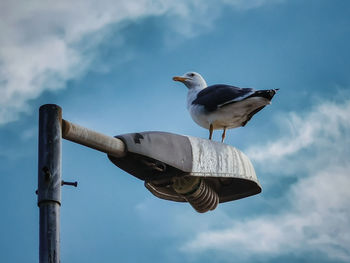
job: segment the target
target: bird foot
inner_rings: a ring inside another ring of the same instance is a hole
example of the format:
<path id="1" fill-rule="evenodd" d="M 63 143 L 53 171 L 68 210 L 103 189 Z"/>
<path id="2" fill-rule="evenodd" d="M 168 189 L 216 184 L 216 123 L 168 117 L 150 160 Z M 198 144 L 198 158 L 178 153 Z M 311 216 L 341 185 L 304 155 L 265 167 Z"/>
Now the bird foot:
<path id="1" fill-rule="evenodd" d="M 213 130 L 213 126 L 214 125 L 210 124 L 209 133 L 209 140 L 212 140 Z"/>

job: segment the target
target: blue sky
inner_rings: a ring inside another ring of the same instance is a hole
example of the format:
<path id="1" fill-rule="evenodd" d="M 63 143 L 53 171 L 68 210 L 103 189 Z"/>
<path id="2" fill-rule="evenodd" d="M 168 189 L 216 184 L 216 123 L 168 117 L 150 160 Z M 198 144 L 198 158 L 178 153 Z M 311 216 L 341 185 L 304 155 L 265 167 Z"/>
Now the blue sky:
<path id="1" fill-rule="evenodd" d="M 43 104 L 54 103 L 62 106 L 65 119 L 109 135 L 152 130 L 165 131 L 206 138 L 209 132 L 194 124 L 185 108 L 186 87 L 172 81 L 172 77 L 193 70 L 201 73 L 209 84 L 222 83 L 259 89 L 281 88 L 271 104 L 256 115 L 246 127 L 228 131 L 226 142 L 244 151 L 253 163 L 263 189 L 260 195 L 219 205 L 217 209 L 205 214 L 198 214 L 187 204 L 173 203 L 158 199 L 146 190 L 142 182 L 114 167 L 105 155 L 67 141 L 63 141 L 63 180 L 80 182 L 78 188 L 63 187 L 61 214 L 61 262 L 233 262 L 300 262 L 350 262 L 350 209 L 348 203 L 350 196 L 350 73 L 350 2 L 345 0 L 270 0 L 168 1 L 164 0 L 110 1 L 60 1 L 54 4 L 37 1 L 4 1 L 0 2 L 0 130 L 1 218 L 0 252 L 2 262 L 38 262 L 38 209 L 36 205 L 38 108 Z M 214 140 L 220 140 L 220 132 L 215 132 Z"/>

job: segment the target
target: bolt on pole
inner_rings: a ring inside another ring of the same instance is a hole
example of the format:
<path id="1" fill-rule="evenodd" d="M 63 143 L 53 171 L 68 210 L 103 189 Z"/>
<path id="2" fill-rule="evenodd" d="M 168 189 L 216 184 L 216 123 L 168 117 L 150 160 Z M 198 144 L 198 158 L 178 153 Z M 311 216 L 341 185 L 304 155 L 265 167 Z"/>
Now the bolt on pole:
<path id="1" fill-rule="evenodd" d="M 39 263 L 60 263 L 60 216 L 61 194 L 61 150 L 62 130 L 61 126 L 62 120 L 62 111 L 59 106 L 51 104 L 47 104 L 40 107 L 39 112 L 38 167 L 38 204 L 40 212 L 39 221 Z"/>

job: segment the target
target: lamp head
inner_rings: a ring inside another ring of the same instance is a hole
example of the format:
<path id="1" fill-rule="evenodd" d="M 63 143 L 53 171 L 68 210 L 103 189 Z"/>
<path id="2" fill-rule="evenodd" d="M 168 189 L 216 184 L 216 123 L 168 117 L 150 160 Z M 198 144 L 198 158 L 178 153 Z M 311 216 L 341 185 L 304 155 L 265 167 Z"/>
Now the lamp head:
<path id="1" fill-rule="evenodd" d="M 252 165 L 248 158 L 242 152 L 235 148 L 221 143 L 199 138 L 162 132 L 143 132 L 116 136 L 125 143 L 127 150 L 126 156 L 119 158 L 108 156 L 115 165 L 143 181 L 147 189 L 156 196 L 163 199 L 179 202 L 188 202 L 199 212 L 205 212 L 215 209 L 218 203 L 232 201 L 260 193 L 261 188 Z"/>

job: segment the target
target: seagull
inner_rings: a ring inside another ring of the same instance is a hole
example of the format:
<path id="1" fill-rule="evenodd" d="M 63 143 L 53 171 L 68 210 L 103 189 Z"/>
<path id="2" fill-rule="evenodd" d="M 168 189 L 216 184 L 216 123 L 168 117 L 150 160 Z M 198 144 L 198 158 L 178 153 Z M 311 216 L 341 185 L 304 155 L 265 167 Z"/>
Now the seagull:
<path id="1" fill-rule="evenodd" d="M 200 126 L 209 130 L 209 140 L 212 139 L 213 130 L 222 129 L 222 144 L 226 136 L 226 130 L 243 126 L 244 127 L 251 118 L 258 112 L 263 109 L 266 105 L 270 104 L 273 97 L 279 89 L 261 90 L 255 90 L 251 88 L 241 88 L 229 85 L 219 84 L 207 86 L 206 82 L 200 74 L 195 72 L 189 72 L 181 76 L 172 77 L 174 81 L 178 81 L 184 83 L 188 89 L 187 102 L 187 108 L 193 120 Z"/>

